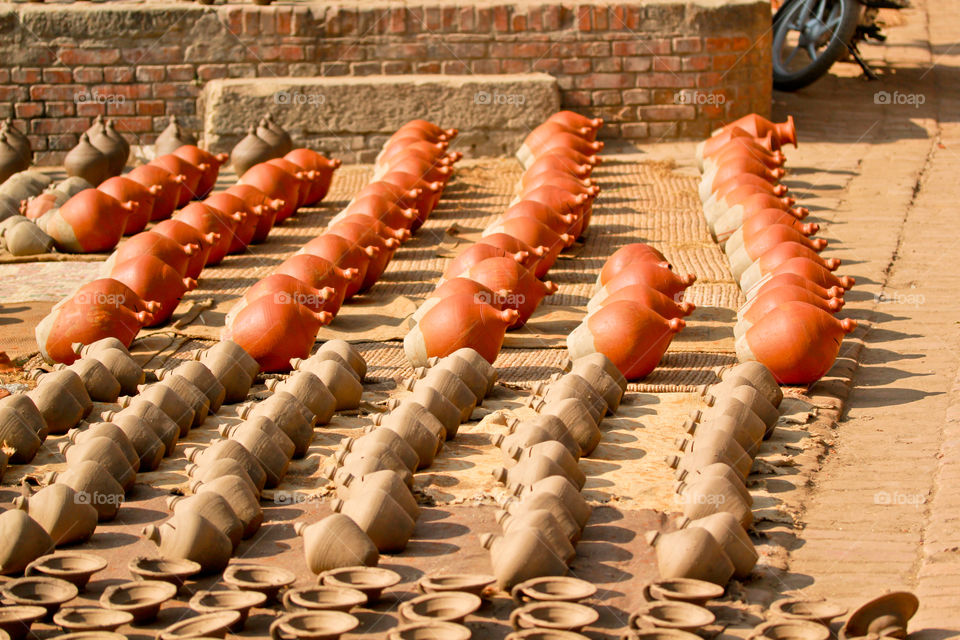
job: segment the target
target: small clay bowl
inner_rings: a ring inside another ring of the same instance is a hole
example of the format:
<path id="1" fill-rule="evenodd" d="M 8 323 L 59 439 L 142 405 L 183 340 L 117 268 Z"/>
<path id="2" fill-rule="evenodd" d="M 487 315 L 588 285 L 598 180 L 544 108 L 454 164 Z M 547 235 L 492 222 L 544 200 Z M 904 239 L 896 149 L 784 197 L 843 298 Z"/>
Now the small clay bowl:
<path id="1" fill-rule="evenodd" d="M 241 614 L 237 611 L 221 611 L 213 613 L 202 614 L 176 623 L 159 632 L 157 636 L 158 640 L 181 640 L 191 638 L 224 638 L 228 630 L 239 621 Z"/>
<path id="2" fill-rule="evenodd" d="M 847 612 L 847 608 L 821 599 L 787 598 L 774 602 L 771 608 L 772 612 L 786 619 L 795 620 L 807 620 L 826 625 L 832 620 L 841 616 Z"/>
<path id="3" fill-rule="evenodd" d="M 702 640 L 702 637 L 694 633 L 677 629 L 661 628 L 649 628 L 645 629 L 632 629 L 628 631 L 621 636 L 621 640 Z"/>
<path id="4" fill-rule="evenodd" d="M 593 584 L 576 578 L 563 576 L 544 576 L 527 580 L 514 586 L 510 595 L 519 603 L 530 601 L 578 602 L 594 595 L 598 589 Z"/>
<path id="5" fill-rule="evenodd" d="M 449 591 L 423 595 L 402 603 L 398 609 L 401 619 L 407 622 L 418 622 L 435 620 L 460 623 L 469 615 L 479 609 L 482 603 L 480 597 L 473 593 Z"/>
<path id="6" fill-rule="evenodd" d="M 256 564 L 230 564 L 223 573 L 223 581 L 228 585 L 238 589 L 263 593 L 267 596 L 268 601 L 274 600 L 280 591 L 291 584 L 296 580 L 296 575 L 291 572 L 281 568 Z"/>
<path id="7" fill-rule="evenodd" d="M 43 577 L 25 577 L 5 583 L 0 591 L 4 597 L 18 605 L 42 606 L 46 611 L 46 618 L 50 617 L 61 608 L 63 604 L 78 596 L 79 591 L 75 584 L 57 578 Z"/>
<path id="8" fill-rule="evenodd" d="M 630 615 L 628 626 L 632 628 L 640 628 L 651 625 L 658 628 L 669 628 L 692 632 L 715 622 L 716 617 L 711 611 L 703 607 L 688 602 L 676 601 L 653 601 L 643 605 L 636 611 Z"/>
<path id="9" fill-rule="evenodd" d="M 668 600 L 688 602 L 694 604 L 703 605 L 709 600 L 721 597 L 725 591 L 723 587 L 707 581 L 686 578 L 663 579 L 650 583 L 644 590 L 648 600 Z"/>
<path id="10" fill-rule="evenodd" d="M 823 625 L 805 620 L 780 620 L 767 622 L 757 626 L 749 637 L 756 640 L 828 640 L 831 634 L 830 629 Z"/>
<path id="11" fill-rule="evenodd" d="M 294 638 L 298 640 L 335 640 L 343 634 L 351 631 L 359 625 L 359 620 L 351 614 L 338 611 L 312 611 L 286 614 L 276 620 L 270 625 L 269 636 L 275 640 L 281 640 L 285 638 Z"/>
<path id="12" fill-rule="evenodd" d="M 100 598 L 101 606 L 114 610 L 127 611 L 133 614 L 135 623 L 142 624 L 151 622 L 156 618 L 163 603 L 175 597 L 178 589 L 175 585 L 169 582 L 154 580 L 134 581 L 107 587 Z"/>
<path id="13" fill-rule="evenodd" d="M 191 560 L 182 559 L 149 558 L 141 556 L 132 560 L 128 565 L 128 569 L 135 579 L 140 581 L 145 580 L 168 582 L 176 586 L 178 590 L 182 587 L 188 578 L 198 573 L 201 569 L 201 565 Z"/>
<path id="14" fill-rule="evenodd" d="M 69 551 L 64 551 L 40 557 L 29 564 L 25 569 L 24 576 L 40 575 L 65 580 L 77 586 L 78 590 L 83 590 L 89 581 L 92 575 L 107 567 L 107 560 L 94 554 Z"/>
<path id="15" fill-rule="evenodd" d="M 510 615 L 511 625 L 516 629 L 535 627 L 545 629 L 557 629 L 569 631 L 579 631 L 584 627 L 594 623 L 599 618 L 599 614 L 595 609 L 579 604 L 567 602 L 532 602 L 512 611 Z"/>
<path id="16" fill-rule="evenodd" d="M 238 632 L 244 628 L 247 619 L 252 608 L 261 606 L 266 602 L 267 598 L 265 594 L 255 591 L 231 590 L 219 590 L 215 591 L 201 591 L 192 596 L 189 602 L 189 607 L 195 611 L 202 614 L 215 613 L 227 611 L 235 611 L 239 613 L 240 617 L 231 628 L 231 631 Z"/>
<path id="17" fill-rule="evenodd" d="M 448 574 L 435 576 L 424 576 L 418 581 L 417 586 L 420 591 L 425 594 L 453 591 L 471 593 L 482 597 L 484 591 L 495 582 L 495 577 L 481 574 Z"/>
<path id="18" fill-rule="evenodd" d="M 367 595 L 368 603 L 374 603 L 379 600 L 384 590 L 399 583 L 401 579 L 400 575 L 391 570 L 377 567 L 353 566 L 326 571 L 320 574 L 318 581 L 323 585 L 343 587 L 359 590 Z"/>
<path id="19" fill-rule="evenodd" d="M 95 631 L 112 631 L 133 621 L 133 616 L 130 612 L 106 609 L 98 607 L 77 607 L 60 609 L 53 617 L 53 623 L 68 632 Z"/>
<path id="20" fill-rule="evenodd" d="M 512 632 L 507 635 L 505 640 L 590 640 L 587 636 L 571 631 L 556 629 L 531 628 Z"/>
<path id="21" fill-rule="evenodd" d="M 23 638 L 28 634 L 33 623 L 46 615 L 47 611 L 44 607 L 33 605 L 25 605 L 21 606 L 6 606 L 0 607 L 0 631 L 4 632 L 13 640 L 19 640 Z"/>
<path id="22" fill-rule="evenodd" d="M 127 640 L 127 636 L 116 632 L 102 631 L 84 631 L 80 632 L 74 632 L 55 636 L 49 640 Z"/>
<path id="23" fill-rule="evenodd" d="M 284 594 L 282 599 L 284 607 L 290 612 L 321 610 L 332 610 L 348 612 L 354 607 L 367 603 L 367 596 L 361 591 L 349 588 L 329 586 L 316 586 L 306 588 L 287 590 Z"/>
<path id="24" fill-rule="evenodd" d="M 424 621 L 401 626 L 388 630 L 386 640 L 470 640 L 472 633 L 467 627 L 455 623 L 442 621 Z"/>

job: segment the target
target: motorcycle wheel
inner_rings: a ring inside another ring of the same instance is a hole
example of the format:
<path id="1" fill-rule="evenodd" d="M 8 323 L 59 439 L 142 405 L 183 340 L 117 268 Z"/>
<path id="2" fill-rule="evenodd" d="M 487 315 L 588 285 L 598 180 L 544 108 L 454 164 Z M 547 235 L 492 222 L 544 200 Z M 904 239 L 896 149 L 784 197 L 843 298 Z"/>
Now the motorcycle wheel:
<path id="1" fill-rule="evenodd" d="M 773 20 L 773 49 L 772 53 L 774 88 L 783 91 L 794 91 L 810 84 L 826 73 L 836 60 L 840 58 L 854 35 L 862 7 L 857 0 L 787 0 L 778 11 Z"/>

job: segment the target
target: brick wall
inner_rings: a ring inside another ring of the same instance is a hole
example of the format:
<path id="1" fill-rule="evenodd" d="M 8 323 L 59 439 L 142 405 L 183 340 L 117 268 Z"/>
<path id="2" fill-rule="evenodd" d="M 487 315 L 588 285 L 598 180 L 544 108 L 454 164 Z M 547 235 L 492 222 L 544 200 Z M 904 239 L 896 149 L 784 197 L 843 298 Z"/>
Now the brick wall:
<path id="1" fill-rule="evenodd" d="M 606 138 L 622 137 L 641 142 L 666 138 L 700 138 L 722 121 L 750 112 L 768 113 L 770 100 L 769 3 L 764 0 L 732 0 L 724 4 L 653 2 L 614 4 L 535 4 L 462 6 L 438 0 L 431 6 L 348 4 L 223 5 L 219 6 L 130 4 L 8 5 L 0 13 L 0 117 L 13 116 L 29 134 L 41 164 L 57 163 L 98 113 L 108 114 L 133 142 L 150 143 L 174 113 L 191 128 L 202 127 L 197 101 L 205 82 L 217 78 L 412 74 L 493 74 L 543 71 L 557 78 L 564 107 L 604 117 L 611 125 L 604 130 Z"/>

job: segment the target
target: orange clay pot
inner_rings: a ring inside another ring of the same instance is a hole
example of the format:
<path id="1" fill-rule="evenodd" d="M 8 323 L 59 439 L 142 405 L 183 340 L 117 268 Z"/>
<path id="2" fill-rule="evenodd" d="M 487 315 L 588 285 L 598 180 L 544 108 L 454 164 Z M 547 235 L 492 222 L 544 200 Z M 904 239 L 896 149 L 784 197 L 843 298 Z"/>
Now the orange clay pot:
<path id="1" fill-rule="evenodd" d="M 293 214 L 299 202 L 299 197 L 302 180 L 279 167 L 266 163 L 260 163 L 247 170 L 240 179 L 240 184 L 250 185 L 257 188 L 270 198 L 283 200 L 283 204 L 279 208 L 275 219 L 278 224 Z"/>
<path id="2" fill-rule="evenodd" d="M 386 225 L 376 219 L 364 214 L 358 213 L 351 213 L 340 218 L 333 222 L 333 226 L 337 226 L 343 223 L 349 223 L 358 224 L 369 228 L 374 232 L 384 238 L 391 238 L 403 242 L 410 238 L 410 231 L 405 228 L 394 228 Z"/>
<path id="3" fill-rule="evenodd" d="M 242 214 L 228 215 L 213 207 L 201 202 L 192 202 L 177 213 L 174 219 L 188 224 L 204 234 L 217 234 L 219 238 L 212 248 L 207 258 L 207 265 L 217 264 L 226 256 L 233 241 L 237 229 L 244 219 Z"/>
<path id="4" fill-rule="evenodd" d="M 675 302 L 672 298 L 645 284 L 634 284 L 619 289 L 603 300 L 595 310 L 599 310 L 608 305 L 621 300 L 627 300 L 639 303 L 646 307 L 651 309 L 666 319 L 684 317 L 689 315 L 695 310 L 695 306 L 688 302 Z"/>
<path id="5" fill-rule="evenodd" d="M 830 285 L 826 288 L 808 277 L 817 273 L 812 269 L 807 270 L 805 265 L 797 264 L 791 266 L 803 273 L 795 273 L 791 271 L 783 271 L 766 277 L 751 291 L 746 293 L 749 300 L 767 290 L 788 285 L 799 286 L 825 299 L 844 296 L 844 287 L 837 285 Z M 827 274 L 834 275 L 821 267 L 817 267 Z"/>
<path id="6" fill-rule="evenodd" d="M 554 149 L 560 148 L 573 150 L 583 155 L 589 156 L 598 152 L 604 148 L 604 143 L 597 141 L 589 141 L 575 134 L 567 132 L 558 132 L 551 135 L 545 139 L 527 147 L 534 159 Z"/>
<path id="7" fill-rule="evenodd" d="M 424 139 L 435 141 L 449 141 L 456 137 L 458 133 L 457 128 L 452 128 L 444 129 L 435 124 L 425 120 L 420 119 L 416 119 L 408 122 L 401 126 L 394 134 L 391 139 L 411 135 L 418 136 Z"/>
<path id="8" fill-rule="evenodd" d="M 564 110 L 555 113 L 546 120 L 549 122 L 557 122 L 569 127 L 588 127 L 597 132 L 603 126 L 604 120 L 598 117 L 592 118 L 568 110 Z"/>
<path id="9" fill-rule="evenodd" d="M 797 136 L 793 116 L 788 116 L 786 122 L 780 123 L 775 123 L 756 114 L 749 114 L 726 125 L 724 129 L 730 129 L 734 127 L 739 127 L 753 136 L 761 138 L 770 133 L 780 146 L 791 144 L 797 147 Z"/>
<path id="10" fill-rule="evenodd" d="M 787 187 L 782 184 L 773 183 L 763 177 L 748 173 L 744 173 L 735 176 L 719 184 L 714 183 L 711 199 L 718 200 L 725 200 L 727 195 L 738 189 L 750 186 L 754 188 L 754 192 L 759 191 L 778 196 L 786 195 L 787 191 Z"/>
<path id="11" fill-rule="evenodd" d="M 665 295 L 674 298 L 695 282 L 696 276 L 689 274 L 681 277 L 660 263 L 648 261 L 636 261 L 630 264 L 607 282 L 594 298 L 604 297 L 625 286 L 641 283 L 658 290 Z"/>
<path id="12" fill-rule="evenodd" d="M 179 220 L 170 219 L 159 222 L 150 230 L 154 233 L 167 236 L 182 246 L 192 245 L 200 247 L 190 255 L 184 276 L 197 279 L 206 263 L 210 252 L 221 236 L 216 233 L 204 233 L 192 226 Z"/>
<path id="13" fill-rule="evenodd" d="M 594 167 L 588 163 L 579 164 L 574 160 L 568 157 L 557 154 L 547 154 L 540 157 L 531 164 L 525 171 L 521 179 L 522 181 L 531 180 L 536 177 L 545 173 L 562 172 L 580 179 L 588 179 Z"/>
<path id="14" fill-rule="evenodd" d="M 491 364 L 495 361 L 503 342 L 506 328 L 517 321 L 519 314 L 513 309 L 499 310 L 488 304 L 477 302 L 474 294 L 458 294 L 444 298 L 421 318 L 419 322 L 404 338 L 404 349 L 408 359 L 415 366 L 426 366 L 429 357 L 444 357 L 462 348 L 468 347 L 474 349 Z"/>
<path id="15" fill-rule="evenodd" d="M 743 290 L 750 290 L 764 275 L 774 272 L 781 264 L 795 258 L 804 258 L 818 265 L 831 271 L 836 270 L 842 262 L 838 259 L 831 258 L 825 259 L 821 257 L 814 251 L 803 245 L 796 242 L 782 242 L 762 254 L 752 263 L 741 269 L 739 264 L 734 269 L 734 274 L 740 283 Z"/>
<path id="16" fill-rule="evenodd" d="M 265 296 L 270 296 L 277 302 L 295 302 L 307 307 L 316 312 L 327 310 L 326 306 L 338 293 L 331 287 L 315 288 L 290 275 L 279 273 L 274 273 L 262 279 L 250 287 L 244 295 L 244 300 L 248 303 Z"/>
<path id="17" fill-rule="evenodd" d="M 773 149 L 774 144 L 770 133 L 763 137 L 758 138 L 750 135 L 742 129 L 734 128 L 739 134 L 730 136 L 724 141 L 718 136 L 707 139 L 714 144 L 704 145 L 701 155 L 701 161 L 720 156 L 724 153 L 735 148 L 745 148 L 757 154 L 785 157 L 778 149 Z"/>
<path id="18" fill-rule="evenodd" d="M 740 144 L 730 143 L 713 155 L 704 159 L 704 168 L 723 166 L 728 163 L 741 158 L 750 158 L 762 163 L 771 169 L 782 167 L 786 160 L 785 156 L 780 151 L 768 152 L 758 145 L 741 142 Z M 737 140 L 743 141 L 748 139 L 741 138 Z"/>
<path id="19" fill-rule="evenodd" d="M 575 359 L 596 352 L 603 353 L 614 363 L 628 380 L 642 379 L 656 367 L 675 334 L 685 326 L 684 320 L 677 318 L 667 320 L 651 309 L 638 302 L 624 300 L 607 305 L 590 316 L 568 336 L 567 343 L 571 358 Z"/>
<path id="20" fill-rule="evenodd" d="M 582 179 L 563 169 L 556 170 L 546 170 L 531 174 L 529 171 L 525 171 L 521 178 L 520 183 L 521 188 L 520 197 L 526 192 L 544 185 L 550 185 L 564 188 L 572 193 L 588 195 L 595 198 L 600 192 L 600 187 L 588 178 Z"/>
<path id="21" fill-rule="evenodd" d="M 850 289 L 855 283 L 855 279 L 847 276 L 836 276 L 823 266 L 805 256 L 799 256 L 787 260 L 777 266 L 769 275 L 775 276 L 786 273 L 792 273 L 802 276 L 823 287 L 827 288 L 836 286 L 846 290 Z"/>
<path id="22" fill-rule="evenodd" d="M 166 322 L 173 313 L 181 297 L 187 292 L 195 288 L 197 284 L 195 280 L 184 277 L 174 269 L 156 257 L 149 255 L 142 255 L 112 266 L 110 277 L 124 283 L 144 299 L 156 300 L 161 306 L 153 315 L 153 319 L 148 326 L 155 326 Z"/>
<path id="23" fill-rule="evenodd" d="M 316 178 L 316 174 L 311 170 L 304 170 L 296 164 L 283 158 L 275 158 L 269 160 L 265 163 L 279 168 L 298 179 L 298 186 L 296 208 L 303 206 L 306 198 L 309 194 L 310 187 L 312 180 Z"/>
<path id="24" fill-rule="evenodd" d="M 304 205 L 309 206 L 321 201 L 328 193 L 334 171 L 341 166 L 341 161 L 337 159 L 330 159 L 315 151 L 304 148 L 297 148 L 284 155 L 284 159 L 289 161 L 306 171 L 314 171 L 314 176 L 310 183 L 306 196 L 303 200 Z"/>
<path id="25" fill-rule="evenodd" d="M 375 246 L 361 246 L 354 244 L 340 236 L 327 233 L 315 238 L 302 247 L 300 252 L 322 258 L 342 269 L 356 269 L 359 275 L 347 283 L 346 287 L 345 300 L 359 292 L 368 271 L 372 259 L 379 255 L 380 249 Z"/>
<path id="26" fill-rule="evenodd" d="M 155 221 L 169 218 L 178 206 L 180 195 L 186 176 L 173 173 L 161 167 L 153 165 L 140 165 L 124 176 L 135 181 L 148 188 L 157 185 L 161 187 L 160 192 L 156 194 L 151 213 L 151 220 Z"/>
<path id="27" fill-rule="evenodd" d="M 308 358 L 319 328 L 333 318 L 327 311 L 316 312 L 305 306 L 292 301 L 279 303 L 273 296 L 264 296 L 249 303 L 233 319 L 232 323 L 224 329 L 223 338 L 234 341 L 257 361 L 262 371 L 290 371 L 290 358 Z"/>
<path id="28" fill-rule="evenodd" d="M 152 255 L 170 266 L 183 277 L 187 276 L 187 271 L 193 255 L 200 251 L 199 245 L 193 244 L 182 245 L 174 240 L 164 235 L 150 231 L 139 233 L 122 243 L 111 258 L 114 264 L 120 264 L 125 261 L 143 255 Z"/>
<path id="29" fill-rule="evenodd" d="M 816 252 L 822 251 L 829 243 L 823 238 L 810 238 L 793 227 L 785 224 L 774 224 L 757 231 L 753 225 L 749 232 L 743 234 L 743 241 L 742 248 L 751 259 L 756 259 L 770 249 L 779 244 L 787 242 L 794 242 L 802 245 Z"/>
<path id="30" fill-rule="evenodd" d="M 229 159 L 229 155 L 225 153 L 214 154 L 199 148 L 195 145 L 182 145 L 171 153 L 176 156 L 198 167 L 204 166 L 203 174 L 197 186 L 196 195 L 200 198 L 204 197 L 211 191 L 215 184 L 219 174 L 220 167 Z"/>
<path id="31" fill-rule="evenodd" d="M 578 137 L 587 142 L 593 142 L 596 138 L 596 129 L 586 126 L 569 125 L 565 123 L 549 121 L 548 120 L 534 128 L 525 138 L 522 143 L 522 147 L 531 150 L 542 148 L 548 143 L 553 136 L 560 134 L 571 134 Z"/>
<path id="32" fill-rule="evenodd" d="M 575 238 L 568 234 L 558 234 L 548 227 L 534 219 L 525 217 L 506 220 L 487 228 L 483 235 L 505 234 L 514 237 L 531 246 L 539 246 L 546 247 L 546 251 L 535 268 L 535 275 L 542 278 L 553 265 L 562 249 L 573 244 Z"/>
<path id="33" fill-rule="evenodd" d="M 856 322 L 850 319 L 838 320 L 828 312 L 804 302 L 791 301 L 784 303 L 764 316 L 738 339 L 736 344 L 738 359 L 745 361 L 755 360 L 765 364 L 780 384 L 808 384 L 817 380 L 827 373 L 837 357 L 843 336 L 856 328 Z"/>
<path id="34" fill-rule="evenodd" d="M 527 267 L 536 260 L 536 256 L 532 256 L 526 251 L 518 251 L 514 253 L 510 253 L 498 247 L 488 244 L 473 244 L 459 254 L 447 264 L 444 274 L 444 278 L 453 278 L 465 272 L 474 265 L 489 258 L 502 257 L 508 257 L 513 259 L 522 266 Z"/>
<path id="35" fill-rule="evenodd" d="M 58 249 L 69 252 L 80 253 L 91 253 L 109 250 L 116 246 L 122 236 L 128 216 L 134 211 L 137 205 L 131 201 L 122 202 L 104 192 L 94 189 L 85 189 L 75 195 L 53 212 L 46 226 L 46 231 L 54 240 Z"/>
<path id="36" fill-rule="evenodd" d="M 515 254 L 519 252 L 528 252 L 528 257 L 523 265 L 529 269 L 536 270 L 535 268 L 541 258 L 548 253 L 548 248 L 540 245 L 536 246 L 532 246 L 517 238 L 503 233 L 494 233 L 489 235 L 484 236 L 477 240 L 476 244 L 493 246 L 501 249 L 510 254 Z"/>
<path id="37" fill-rule="evenodd" d="M 738 317 L 752 324 L 756 323 L 765 315 L 787 302 L 802 302 L 810 304 L 830 313 L 835 313 L 842 309 L 844 302 L 842 297 L 824 298 L 802 286 L 794 285 L 784 285 L 771 288 L 765 286 L 763 291 L 743 306 L 738 312 Z"/>
<path id="38" fill-rule="evenodd" d="M 705 158 L 716 153 L 718 149 L 724 147 L 727 143 L 736 138 L 745 138 L 759 145 L 767 151 L 779 150 L 780 146 L 778 141 L 772 138 L 772 134 L 758 137 L 751 134 L 742 128 L 734 125 L 728 125 L 705 140 L 698 145 L 696 153 L 697 158 L 700 162 Z"/>
<path id="39" fill-rule="evenodd" d="M 737 156 L 719 166 L 713 174 L 706 174 L 703 183 L 708 192 L 712 192 L 714 185 L 719 185 L 737 175 L 745 173 L 750 173 L 774 182 L 782 178 L 785 173 L 782 168 L 771 168 L 755 159 L 748 156 Z M 701 196 L 706 195 L 701 190 Z"/>
<path id="40" fill-rule="evenodd" d="M 334 223 L 338 218 L 344 218 L 349 215 L 354 214 L 366 215 L 376 219 L 389 227 L 400 229 L 410 229 L 420 213 L 414 208 L 402 208 L 397 205 L 394 200 L 375 195 L 368 195 L 353 201 L 336 217 L 330 222 Z"/>
<path id="41" fill-rule="evenodd" d="M 316 289 L 331 287 L 336 292 L 325 304 L 324 309 L 334 315 L 338 312 L 345 298 L 347 286 L 350 282 L 360 282 L 358 270 L 352 268 L 348 269 L 341 269 L 331 262 L 322 258 L 308 254 L 295 254 L 279 265 L 274 273 L 289 275 Z"/>
<path id="42" fill-rule="evenodd" d="M 745 238 L 761 232 L 768 227 L 785 225 L 791 228 L 803 236 L 810 236 L 819 231 L 820 227 L 815 223 L 805 223 L 789 213 L 780 209 L 763 209 L 745 218 L 741 227 L 728 238 L 725 246 L 734 249 L 742 247 Z"/>
<path id="43" fill-rule="evenodd" d="M 414 189 L 420 190 L 415 207 L 420 213 L 417 222 L 412 228 L 418 228 L 428 217 L 439 201 L 442 194 L 444 183 L 439 181 L 427 181 L 418 175 L 401 171 L 391 170 L 382 176 L 379 181 L 407 191 Z"/>
<path id="44" fill-rule="evenodd" d="M 515 309 L 518 313 L 518 317 L 510 327 L 512 329 L 521 327 L 531 316 L 543 298 L 556 292 L 558 288 L 555 283 L 541 281 L 530 271 L 520 265 L 511 257 L 501 257 L 484 260 L 474 265 L 462 275 L 482 284 L 495 292 L 504 291 L 509 292 L 502 302 L 502 309 Z"/>
<path id="45" fill-rule="evenodd" d="M 124 230 L 124 235 L 130 235 L 141 232 L 152 218 L 155 201 L 163 189 L 163 185 L 157 184 L 146 187 L 140 183 L 125 177 L 118 176 L 107 179 L 96 188 L 121 202 L 134 201 L 137 206 L 133 208 L 128 216 Z"/>
<path id="46" fill-rule="evenodd" d="M 220 192 L 204 199 L 203 204 L 222 212 L 234 220 L 238 215 L 243 219 L 237 226 L 234 232 L 234 236 L 228 249 L 228 253 L 235 253 L 242 252 L 251 242 L 259 224 L 259 220 L 264 208 L 260 205 L 253 207 L 248 206 L 245 200 L 238 196 L 227 192 Z"/>
<path id="47" fill-rule="evenodd" d="M 168 154 L 157 157 L 148 164 L 165 169 L 171 173 L 185 176 L 179 196 L 178 206 L 183 207 L 191 200 L 201 196 L 199 188 L 205 172 L 208 168 L 208 164 L 201 162 L 198 166 L 173 154 Z"/>
<path id="48" fill-rule="evenodd" d="M 485 285 L 466 277 L 454 277 L 443 281 L 423 302 L 420 306 L 410 317 L 413 322 L 417 322 L 431 309 L 447 297 L 458 295 L 472 295 L 476 301 L 489 304 L 499 310 L 503 309 L 503 301 L 509 293 L 505 291 L 494 291 Z"/>
<path id="49" fill-rule="evenodd" d="M 429 160 L 412 156 L 408 156 L 401 159 L 399 158 L 390 166 L 388 174 L 397 172 L 408 173 L 418 176 L 423 180 L 427 182 L 440 182 L 444 184 L 453 176 L 453 167 L 436 165 L 435 163 Z"/>
<path id="50" fill-rule="evenodd" d="M 424 150 L 438 157 L 444 154 L 449 147 L 449 143 L 443 140 L 435 141 L 428 140 L 419 135 L 411 134 L 406 134 L 399 137 L 391 137 L 383 147 L 381 152 L 377 155 L 377 164 L 380 164 L 381 160 L 387 159 L 393 156 L 398 152 L 411 147 Z"/>
<path id="51" fill-rule="evenodd" d="M 248 208 L 255 209 L 260 206 L 260 215 L 251 242 L 256 243 L 265 241 L 276 221 L 276 216 L 285 204 L 285 200 L 278 198 L 270 198 L 259 189 L 251 185 L 241 184 L 235 184 L 227 189 L 225 193 L 237 196 L 244 200 Z"/>
<path id="52" fill-rule="evenodd" d="M 571 160 L 579 164 L 587 164 L 593 167 L 602 163 L 602 159 L 594 153 L 583 154 L 574 149 L 561 146 L 547 150 L 537 156 L 533 161 L 530 166 L 543 159 L 550 156 L 557 156 L 566 160 Z"/>
<path id="53" fill-rule="evenodd" d="M 154 314 L 160 307 L 159 302 L 152 299 L 141 298 L 135 291 L 120 281 L 110 278 L 98 278 L 79 287 L 73 292 L 72 297 L 82 301 L 84 296 L 87 301 L 104 301 L 122 305 L 135 312 L 146 311 Z"/>
<path id="54" fill-rule="evenodd" d="M 335 235 L 343 238 L 351 243 L 364 248 L 371 247 L 378 249 L 378 253 L 371 258 L 367 271 L 361 283 L 359 291 L 365 291 L 374 285 L 386 268 L 394 253 L 400 244 L 398 240 L 391 238 L 383 238 L 368 226 L 351 222 L 342 222 L 329 228 L 325 235 Z"/>
<path id="55" fill-rule="evenodd" d="M 578 194 L 572 193 L 565 188 L 546 184 L 530 190 L 525 190 L 520 197 L 522 201 L 531 201 L 541 203 L 560 213 L 567 213 L 582 216 L 586 216 L 592 201 L 592 196 L 582 193 Z"/>
<path id="56" fill-rule="evenodd" d="M 649 245 L 642 243 L 632 243 L 622 247 L 613 253 L 605 262 L 599 275 L 598 281 L 601 286 L 605 284 L 634 262 L 643 261 L 657 263 L 669 268 L 669 264 L 662 253 Z"/>
<path id="57" fill-rule="evenodd" d="M 579 215 L 571 213 L 560 213 L 553 207 L 531 200 L 521 200 L 507 209 L 500 217 L 501 222 L 517 218 L 529 218 L 537 221 L 549 228 L 557 234 L 569 234 L 575 237 L 579 235 L 580 228 L 583 226 Z"/>
<path id="58" fill-rule="evenodd" d="M 409 189 L 404 189 L 396 185 L 382 181 L 375 181 L 369 183 L 365 186 L 354 196 L 354 200 L 358 200 L 364 197 L 373 195 L 387 199 L 402 208 L 413 208 L 418 210 L 418 219 L 420 214 L 419 205 L 419 197 L 423 191 L 417 187 Z"/>

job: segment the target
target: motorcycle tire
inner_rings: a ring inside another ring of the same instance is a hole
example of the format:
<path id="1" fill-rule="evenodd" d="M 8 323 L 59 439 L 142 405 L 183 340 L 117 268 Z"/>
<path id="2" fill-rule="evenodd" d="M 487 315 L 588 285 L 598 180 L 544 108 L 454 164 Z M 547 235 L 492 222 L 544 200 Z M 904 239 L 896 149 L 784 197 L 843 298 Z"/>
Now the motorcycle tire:
<path id="1" fill-rule="evenodd" d="M 831 36 L 829 43 L 811 63 L 796 72 L 777 67 L 783 43 L 789 31 L 791 12 L 799 10 L 801 5 L 810 0 L 787 0 L 773 17 L 773 84 L 775 89 L 782 91 L 795 91 L 811 84 L 827 72 L 830 68 L 848 49 L 848 44 L 854 36 L 861 12 L 861 4 L 856 0 L 831 0 L 840 4 L 840 18 L 838 26 Z"/>

